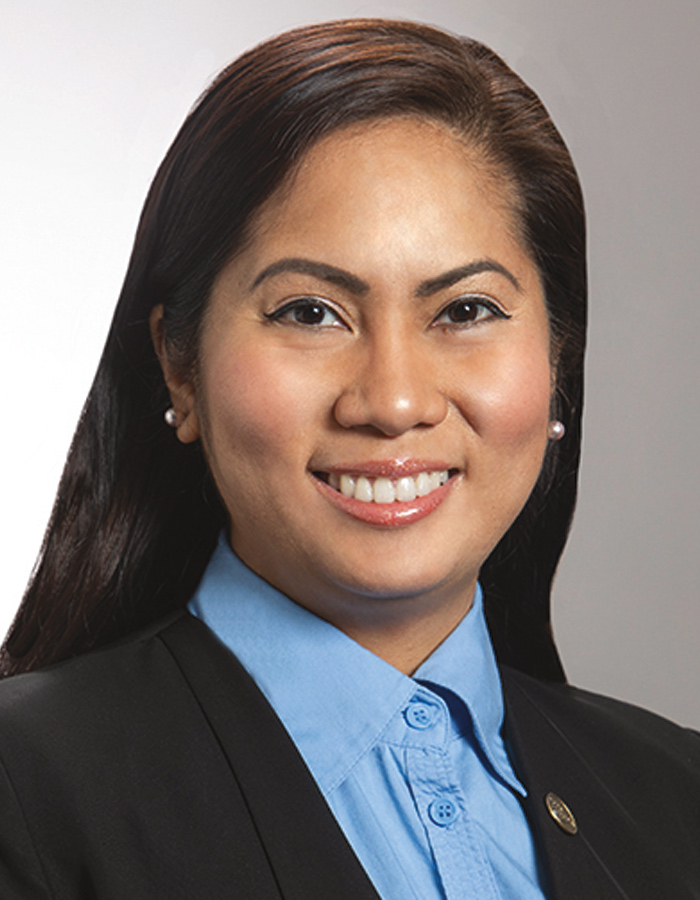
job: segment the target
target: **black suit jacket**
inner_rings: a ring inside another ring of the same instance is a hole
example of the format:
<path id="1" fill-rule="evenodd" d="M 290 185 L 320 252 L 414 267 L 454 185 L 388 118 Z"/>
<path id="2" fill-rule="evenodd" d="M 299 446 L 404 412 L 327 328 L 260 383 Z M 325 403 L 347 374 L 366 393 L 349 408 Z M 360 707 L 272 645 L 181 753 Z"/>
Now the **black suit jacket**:
<path id="1" fill-rule="evenodd" d="M 11 679 L 0 684 L 0 896 L 4 900 L 159 900 L 282 900 L 377 900 L 377 896 L 285 730 L 249 676 L 205 626 L 182 613 L 118 644 L 37 673 Z M 507 735 L 520 777 L 529 789 L 528 809 L 556 900 L 687 900 L 700 897 L 700 737 L 639 709 L 559 685 L 547 685 L 505 668 L 502 673 L 506 702 Z M 550 815 L 542 799 L 553 790 L 576 815 L 578 834 L 567 834 Z"/>

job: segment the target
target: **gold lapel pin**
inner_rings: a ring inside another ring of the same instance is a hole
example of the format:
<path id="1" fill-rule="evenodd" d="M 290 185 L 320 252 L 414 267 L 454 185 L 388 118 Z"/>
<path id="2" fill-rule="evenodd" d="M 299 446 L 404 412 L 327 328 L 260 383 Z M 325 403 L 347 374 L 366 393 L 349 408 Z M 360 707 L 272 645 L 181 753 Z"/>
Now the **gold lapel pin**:
<path id="1" fill-rule="evenodd" d="M 544 799 L 546 807 L 550 815 L 563 831 L 569 834 L 574 835 L 578 832 L 578 828 L 575 817 L 567 805 L 558 795 L 553 792 L 548 792 Z"/>

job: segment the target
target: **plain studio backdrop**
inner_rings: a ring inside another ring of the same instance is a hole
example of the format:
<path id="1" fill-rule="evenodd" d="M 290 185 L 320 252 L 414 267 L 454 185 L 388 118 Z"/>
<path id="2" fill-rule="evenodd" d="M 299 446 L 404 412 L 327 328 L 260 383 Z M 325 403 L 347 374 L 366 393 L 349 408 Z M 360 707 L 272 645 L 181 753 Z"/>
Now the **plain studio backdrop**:
<path id="1" fill-rule="evenodd" d="M 0 0 L 0 55 L 2 70 L 0 167 L 2 450 L 1 534 L 3 591 L 0 601 L 0 631 L 8 627 L 35 559 L 74 426 L 92 379 L 126 267 L 140 207 L 157 166 L 192 103 L 218 69 L 249 46 L 288 27 L 325 19 L 364 16 L 400 17 L 432 23 L 491 44 L 541 95 L 573 153 L 585 190 L 589 221 L 591 322 L 581 494 L 574 529 L 555 585 L 554 629 L 571 682 L 644 705 L 688 725 L 700 726 L 700 568 L 699 406 L 700 108 L 696 94 L 700 85 L 700 4 L 695 0 L 413 0 L 389 4 L 331 0 L 258 0 L 253 5 L 235 0 Z"/>

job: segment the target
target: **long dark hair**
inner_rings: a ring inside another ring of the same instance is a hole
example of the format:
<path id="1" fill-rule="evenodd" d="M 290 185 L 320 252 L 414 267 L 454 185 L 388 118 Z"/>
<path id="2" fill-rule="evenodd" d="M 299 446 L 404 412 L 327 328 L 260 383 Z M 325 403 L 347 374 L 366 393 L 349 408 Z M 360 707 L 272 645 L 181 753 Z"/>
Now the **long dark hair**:
<path id="1" fill-rule="evenodd" d="M 3 650 L 4 674 L 35 669 L 110 641 L 186 603 L 201 576 L 226 517 L 198 446 L 182 446 L 162 419 L 169 400 L 149 335 L 148 318 L 153 305 L 162 304 L 168 354 L 187 370 L 196 366 L 200 323 L 215 275 L 245 242 L 252 217 L 316 140 L 343 125 L 387 116 L 412 115 L 444 122 L 482 152 L 516 187 L 520 233 L 542 276 L 549 314 L 556 385 L 551 411 L 567 425 L 566 438 L 549 448 L 540 478 L 525 508 L 482 567 L 488 619 L 500 660 L 552 680 L 564 678 L 549 628 L 549 596 L 552 577 L 565 542 L 575 500 L 579 450 L 586 301 L 584 220 L 581 193 L 571 157 L 538 97 L 493 52 L 481 44 L 414 23 L 370 19 L 321 24 L 285 33 L 247 52 L 221 73 L 190 113 L 155 177 L 143 210 L 127 275 L 99 367 L 74 437 L 36 569 Z"/>

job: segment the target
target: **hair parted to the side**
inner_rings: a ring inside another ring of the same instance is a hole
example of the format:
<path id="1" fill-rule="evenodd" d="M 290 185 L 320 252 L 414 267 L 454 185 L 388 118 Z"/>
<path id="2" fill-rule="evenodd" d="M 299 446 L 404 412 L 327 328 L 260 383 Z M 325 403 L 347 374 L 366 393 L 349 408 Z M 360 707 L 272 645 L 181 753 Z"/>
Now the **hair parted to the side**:
<path id="1" fill-rule="evenodd" d="M 446 124 L 472 145 L 515 187 L 521 237 L 541 272 L 549 315 L 556 383 L 551 412 L 566 424 L 567 438 L 550 446 L 541 476 L 526 507 L 481 569 L 488 618 L 500 660 L 554 681 L 564 678 L 549 628 L 549 596 L 552 577 L 565 542 L 575 501 L 579 454 L 586 308 L 585 241 L 582 197 L 571 157 L 539 99 L 497 55 L 477 42 L 411 22 L 368 19 L 321 24 L 287 32 L 245 53 L 218 76 L 187 118 L 158 171 L 142 213 L 130 264 L 100 364 L 73 440 L 38 564 L 3 650 L 4 674 L 34 669 L 102 645 L 185 604 L 195 588 L 226 519 L 198 445 L 182 446 L 162 418 L 169 400 L 150 337 L 148 317 L 155 304 L 163 304 L 167 350 L 183 369 L 196 371 L 200 324 L 215 276 L 244 243 L 254 215 L 317 139 L 347 124 L 396 115 L 427 117 Z"/>

